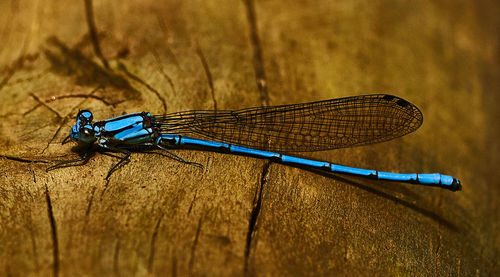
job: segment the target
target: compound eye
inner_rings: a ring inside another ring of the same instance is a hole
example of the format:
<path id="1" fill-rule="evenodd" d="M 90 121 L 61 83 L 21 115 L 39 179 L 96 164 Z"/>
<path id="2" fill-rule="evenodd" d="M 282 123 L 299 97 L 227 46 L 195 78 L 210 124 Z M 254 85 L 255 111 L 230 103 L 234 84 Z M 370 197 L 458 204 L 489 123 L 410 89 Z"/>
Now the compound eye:
<path id="1" fill-rule="evenodd" d="M 83 142 L 84 143 L 93 143 L 96 139 L 94 130 L 88 127 L 81 127 L 78 136 L 79 141 Z"/>
<path id="2" fill-rule="evenodd" d="M 94 131 L 92 129 L 86 128 L 84 127 L 82 131 L 82 134 L 86 136 L 92 136 L 94 135 Z"/>
<path id="3" fill-rule="evenodd" d="M 93 118 L 93 116 L 91 112 L 87 110 L 81 110 L 77 115 L 77 121 L 82 125 L 90 124 L 92 122 Z"/>

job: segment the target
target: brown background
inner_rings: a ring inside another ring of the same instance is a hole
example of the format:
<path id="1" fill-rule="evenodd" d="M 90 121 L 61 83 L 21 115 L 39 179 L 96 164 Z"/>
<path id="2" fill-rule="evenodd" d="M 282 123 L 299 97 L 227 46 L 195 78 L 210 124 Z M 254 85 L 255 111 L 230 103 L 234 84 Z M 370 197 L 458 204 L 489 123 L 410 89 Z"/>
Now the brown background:
<path id="1" fill-rule="evenodd" d="M 499 275 L 499 139 L 500 5 L 493 1 L 273 1 L 181 1 L 97 1 L 93 3 L 78 1 L 27 1 L 1 0 L 0 5 L 0 257 L 0 275 L 190 275 L 375 275 Z M 91 108 L 97 120 L 144 110 L 159 114 L 191 109 L 223 109 L 302 102 L 368 93 L 390 93 L 404 97 L 421 108 L 425 118 L 423 126 L 415 133 L 401 139 L 377 145 L 310 154 L 306 156 L 353 166 L 403 172 L 439 172 L 460 177 L 465 188 L 460 192 L 320 174 L 252 158 L 210 152 L 178 150 L 180 156 L 206 165 L 203 171 L 155 154 L 137 154 L 107 181 L 103 178 L 116 159 L 102 154 L 94 155 L 88 165 L 45 172 L 46 161 L 76 158 L 71 144 L 61 146 L 79 108 Z"/>

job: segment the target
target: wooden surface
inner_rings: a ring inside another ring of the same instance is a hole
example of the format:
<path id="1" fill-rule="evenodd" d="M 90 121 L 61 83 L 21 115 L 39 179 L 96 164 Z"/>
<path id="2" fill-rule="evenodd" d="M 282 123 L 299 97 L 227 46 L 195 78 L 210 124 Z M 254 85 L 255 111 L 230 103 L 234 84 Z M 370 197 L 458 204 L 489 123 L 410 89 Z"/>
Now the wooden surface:
<path id="1" fill-rule="evenodd" d="M 499 21 L 500 5 L 492 1 L 313 1 L 180 1 L 87 1 L 87 10 L 83 1 L 27 1 L 0 0 L 0 229 L 0 276 L 149 275 L 259 275 L 400 275 L 491 276 L 500 274 L 499 200 L 500 180 L 499 138 L 500 44 Z M 183 158 L 205 164 L 204 171 L 155 154 L 137 154 L 107 182 L 104 177 L 116 159 L 97 153 L 86 166 L 44 172 L 48 164 L 39 162 L 74 158 L 73 144 L 59 144 L 69 131 L 78 109 L 92 109 L 96 120 L 144 110 L 159 114 L 190 109 L 229 109 L 310 101 L 368 93 L 391 93 L 402 97 L 422 108 L 425 124 L 414 134 L 379 145 L 308 154 L 308 157 L 354 166 L 404 172 L 440 172 L 461 178 L 464 189 L 460 192 L 321 174 L 256 159 L 211 152 L 177 150 Z"/>

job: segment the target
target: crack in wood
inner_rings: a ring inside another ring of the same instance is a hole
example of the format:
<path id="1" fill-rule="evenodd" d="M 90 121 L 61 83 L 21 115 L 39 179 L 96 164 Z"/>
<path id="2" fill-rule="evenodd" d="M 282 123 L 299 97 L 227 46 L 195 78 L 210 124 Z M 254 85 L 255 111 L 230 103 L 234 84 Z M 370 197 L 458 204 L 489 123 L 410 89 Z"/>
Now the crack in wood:
<path id="1" fill-rule="evenodd" d="M 267 80 L 264 67 L 263 52 L 258 32 L 255 5 L 253 0 L 243 0 L 246 8 L 247 15 L 247 19 L 249 24 L 250 38 L 253 51 L 253 62 L 255 73 L 256 80 L 258 88 L 260 93 L 261 101 L 261 106 L 269 106 L 269 98 L 267 86 Z"/>
<path id="2" fill-rule="evenodd" d="M 197 42 L 196 49 L 197 55 L 198 55 L 200 59 L 205 72 L 206 76 L 209 86 L 213 104 L 213 108 L 216 112 L 217 110 L 217 104 L 215 96 L 215 92 L 212 75 L 207 61 L 206 58 L 203 53 L 201 47 L 200 47 Z"/>
<path id="3" fill-rule="evenodd" d="M 30 167 L 28 170 L 32 176 L 34 184 L 38 183 L 37 182 L 35 173 Z M 31 197 L 33 201 L 33 197 L 29 191 L 26 192 L 31 196 Z"/>
<path id="4" fill-rule="evenodd" d="M 191 202 L 188 210 L 187 215 L 190 215 L 191 212 L 195 202 L 197 195 L 197 191 L 196 189 L 193 197 L 193 198 Z"/>
<path id="5" fill-rule="evenodd" d="M 94 196 L 96 190 L 96 186 L 93 186 L 90 197 L 85 214 L 85 215 L 87 219 L 87 221 L 93 204 Z"/>
<path id="6" fill-rule="evenodd" d="M 72 108 L 68 114 L 60 119 L 61 122 L 58 128 L 43 150 L 40 152 L 43 153 L 47 150 L 50 145 L 55 139 L 61 130 L 62 128 L 67 122 L 70 119 L 71 115 L 75 113 L 75 109 L 83 104 L 88 98 L 85 98 Z M 98 87 L 92 90 L 88 95 L 90 96 L 97 92 L 97 91 L 103 87 L 99 86 Z"/>
<path id="7" fill-rule="evenodd" d="M 136 75 L 130 72 L 123 63 L 119 63 L 118 67 L 121 70 L 130 78 L 146 87 L 147 89 L 154 93 L 161 102 L 163 107 L 163 114 L 165 115 L 167 111 L 167 105 L 165 100 L 161 95 L 158 90 L 157 90 L 150 85 L 145 81 Z"/>
<path id="8" fill-rule="evenodd" d="M 36 272 L 40 272 L 40 267 L 38 249 L 36 242 L 35 233 L 35 229 L 33 225 L 33 219 L 30 210 L 30 220 L 27 227 L 29 229 L 30 235 L 31 244 L 32 252 L 32 259 L 33 259 Z M 35 172 L 30 167 L 28 170 L 32 176 L 33 180 L 33 183 L 36 184 L 37 182 Z M 32 203 L 35 201 L 33 195 L 27 189 L 26 193 L 27 192 L 31 199 Z"/>
<path id="9" fill-rule="evenodd" d="M 257 229 L 256 227 L 262 204 L 262 197 L 264 185 L 267 183 L 271 162 L 269 161 L 264 164 L 261 175 L 260 183 L 256 191 L 253 202 L 253 207 L 250 218 L 249 223 L 247 235 L 246 242 L 244 257 L 244 272 L 247 273 L 249 272 L 249 263 L 252 245 L 256 245 L 256 241 L 254 239 Z"/>
<path id="10" fill-rule="evenodd" d="M 49 163 L 49 161 L 41 160 L 31 160 L 23 158 L 7 155 L 0 155 L 0 158 L 4 158 L 10 160 L 25 163 Z"/>
<path id="11" fill-rule="evenodd" d="M 53 252 L 53 274 L 54 276 L 58 276 L 59 272 L 59 248 L 58 241 L 57 228 L 55 219 L 53 211 L 53 208 L 49 192 L 48 187 L 49 186 L 45 185 L 45 192 L 47 207 L 48 215 L 51 229 L 51 233 Z"/>
<path id="12" fill-rule="evenodd" d="M 98 34 L 95 22 L 92 0 L 84 0 L 85 5 L 85 9 L 86 19 L 89 31 L 90 38 L 93 46 L 94 52 L 106 69 L 109 69 L 109 64 L 108 62 L 102 53 L 101 50 L 99 42 Z"/>
<path id="13" fill-rule="evenodd" d="M 54 109 L 48 105 L 36 95 L 32 93 L 29 94 L 29 95 L 36 100 L 39 104 L 36 106 L 41 105 L 45 107 L 50 111 L 54 113 L 58 118 L 60 121 L 63 118 L 59 112 L 58 112 Z"/>
<path id="14" fill-rule="evenodd" d="M 105 179 L 106 181 L 106 182 L 104 186 L 103 191 L 101 193 L 100 200 L 102 201 L 104 195 L 108 188 L 110 182 L 110 178 Z"/>
<path id="15" fill-rule="evenodd" d="M 69 117 L 67 116 L 63 118 L 62 117 L 62 121 L 58 127 L 56 131 L 51 138 L 44 148 L 41 152 L 42 154 L 47 150 L 50 145 L 55 139 L 58 135 L 62 128 L 68 121 Z"/>
<path id="16" fill-rule="evenodd" d="M 199 236 L 201 231 L 202 225 L 202 217 L 200 217 L 198 223 L 196 232 L 191 249 L 191 253 L 189 261 L 189 265 L 188 267 L 190 275 L 192 274 L 192 269 L 194 264 L 196 248 L 199 240 Z"/>
<path id="17" fill-rule="evenodd" d="M 61 99 L 78 98 L 89 98 L 94 99 L 100 101 L 107 106 L 110 106 L 115 107 L 119 104 L 124 102 L 127 100 L 121 100 L 113 102 L 110 102 L 104 98 L 99 96 L 94 95 L 82 94 L 65 95 L 53 96 L 47 100 L 42 100 L 37 96 L 32 93 L 29 94 L 39 102 L 39 103 L 27 111 L 23 113 L 24 116 L 32 112 L 38 108 L 38 107 L 42 106 L 46 107 L 52 111 L 51 107 L 47 105 L 47 103 L 56 101 Z M 103 89 L 104 91 L 104 87 L 100 87 Z"/>
<path id="18" fill-rule="evenodd" d="M 166 73 L 162 64 L 161 61 L 160 57 L 157 51 L 153 47 L 152 52 L 152 53 L 155 59 L 155 63 L 156 63 L 161 74 L 167 81 L 169 84 L 173 92 L 174 97 L 177 94 L 172 78 Z"/>

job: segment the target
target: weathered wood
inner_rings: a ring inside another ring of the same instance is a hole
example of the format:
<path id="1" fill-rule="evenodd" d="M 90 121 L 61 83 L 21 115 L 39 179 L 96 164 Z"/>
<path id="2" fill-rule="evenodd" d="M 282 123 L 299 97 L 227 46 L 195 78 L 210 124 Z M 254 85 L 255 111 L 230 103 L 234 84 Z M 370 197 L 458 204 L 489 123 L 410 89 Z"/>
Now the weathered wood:
<path id="1" fill-rule="evenodd" d="M 498 275 L 499 235 L 499 117 L 500 63 L 499 4 L 488 1 L 444 1 L 401 3 L 397 1 L 290 1 L 144 1 L 25 1 L 5 0 L 0 2 L 0 275 L 24 276 L 29 275 L 243 275 Z M 103 179 L 115 158 L 97 153 L 86 166 L 44 172 L 48 161 L 73 158 L 72 145 L 59 145 L 69 130 L 78 109 L 91 108 L 97 120 L 143 110 L 160 113 L 192 109 L 222 109 L 301 102 L 359 94 L 385 92 L 404 97 L 420 107 L 426 120 L 418 132 L 401 139 L 377 145 L 311 154 L 306 156 L 343 164 L 392 171 L 442 172 L 461 177 L 465 190 L 455 193 L 436 189 L 321 174 L 256 159 L 202 151 L 178 150 L 183 158 L 205 164 L 204 171 L 158 155 L 138 153 L 107 181 Z M 93 6 L 93 14 L 84 8 Z"/>

